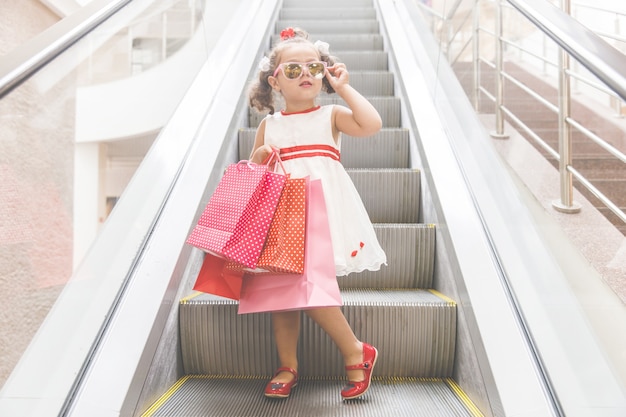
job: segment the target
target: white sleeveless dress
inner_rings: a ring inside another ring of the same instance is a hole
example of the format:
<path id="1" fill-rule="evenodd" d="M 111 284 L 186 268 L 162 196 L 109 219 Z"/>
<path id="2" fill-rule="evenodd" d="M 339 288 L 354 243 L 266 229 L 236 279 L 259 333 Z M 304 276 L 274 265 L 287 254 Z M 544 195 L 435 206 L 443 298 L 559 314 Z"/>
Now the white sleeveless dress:
<path id="1" fill-rule="evenodd" d="M 315 108 L 307 112 L 286 114 L 278 112 L 265 118 L 265 134 L 264 143 L 280 148 L 285 170 L 295 178 L 308 176 L 312 179 L 321 179 L 327 207 L 337 277 L 366 270 L 377 271 L 382 264 L 386 264 L 386 256 L 377 239 L 374 229 L 360 197 L 351 179 L 338 159 L 341 139 L 336 144 L 332 134 L 331 117 L 334 105 L 330 105 Z M 290 159 L 294 155 L 308 155 Z"/>

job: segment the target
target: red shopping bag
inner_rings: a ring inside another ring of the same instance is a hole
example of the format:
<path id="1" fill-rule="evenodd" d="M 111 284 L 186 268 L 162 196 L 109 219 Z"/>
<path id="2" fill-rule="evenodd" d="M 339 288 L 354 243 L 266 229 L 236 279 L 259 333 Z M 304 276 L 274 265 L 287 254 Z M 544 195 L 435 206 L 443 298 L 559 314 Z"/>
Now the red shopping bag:
<path id="1" fill-rule="evenodd" d="M 304 274 L 252 274 L 246 273 L 243 278 L 240 296 L 238 314 L 259 312 L 295 310 L 320 307 L 341 306 L 342 300 L 336 277 L 333 252 L 326 208 L 321 181 L 317 180 L 309 180 L 308 185 L 306 215 L 305 250 Z"/>
<path id="2" fill-rule="evenodd" d="M 207 253 L 205 257 L 201 268 L 193 288 L 194 290 L 236 300 L 240 299 L 240 292 L 242 284 L 242 280 L 243 272 L 234 271 L 226 268 L 227 260 L 215 256 Z"/>
<path id="3" fill-rule="evenodd" d="M 255 269 L 245 268 L 242 264 L 230 263 L 227 267 L 233 270 L 242 270 L 254 273 L 266 273 L 270 272 L 300 274 L 304 273 L 305 227 L 306 195 L 308 178 L 288 178 L 286 182 L 269 229 L 268 236 Z"/>
<path id="4" fill-rule="evenodd" d="M 271 172 L 270 165 L 274 157 L 278 158 L 277 153 L 273 153 L 262 165 L 244 161 L 230 165 L 226 171 L 200 218 L 187 240 L 188 243 L 214 255 L 228 259 L 250 268 L 255 268 L 267 237 L 267 233 L 287 177 L 287 175 Z"/>

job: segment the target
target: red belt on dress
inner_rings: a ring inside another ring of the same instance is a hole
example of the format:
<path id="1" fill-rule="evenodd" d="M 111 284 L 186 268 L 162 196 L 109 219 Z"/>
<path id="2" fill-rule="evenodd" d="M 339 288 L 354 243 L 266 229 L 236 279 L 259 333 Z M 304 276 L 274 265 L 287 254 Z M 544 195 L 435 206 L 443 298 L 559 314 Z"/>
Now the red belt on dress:
<path id="1" fill-rule="evenodd" d="M 317 145 L 306 145 L 283 148 L 280 148 L 280 158 L 284 161 L 297 158 L 319 156 L 329 157 L 340 162 L 340 154 L 339 150 L 332 146 L 328 145 L 319 144 Z"/>

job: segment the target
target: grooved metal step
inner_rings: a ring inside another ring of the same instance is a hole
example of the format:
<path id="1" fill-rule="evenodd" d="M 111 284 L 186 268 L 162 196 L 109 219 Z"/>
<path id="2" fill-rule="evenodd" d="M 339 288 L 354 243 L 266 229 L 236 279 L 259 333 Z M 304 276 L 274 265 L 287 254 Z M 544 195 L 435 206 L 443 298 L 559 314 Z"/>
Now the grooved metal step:
<path id="1" fill-rule="evenodd" d="M 379 33 L 379 22 L 375 19 L 360 19 L 350 20 L 349 26 L 344 20 L 327 20 L 329 19 L 319 20 L 302 18 L 300 19 L 278 20 L 275 25 L 276 33 L 278 33 L 287 27 L 299 27 L 303 28 L 309 33 L 313 32 L 322 33 L 326 32 L 331 33 Z"/>
<path id="2" fill-rule="evenodd" d="M 395 97 L 369 97 L 367 98 L 380 114 L 383 122 L 383 126 L 389 128 L 397 128 L 401 127 L 400 119 L 401 115 L 401 103 L 399 98 Z M 339 97 L 335 95 L 331 96 L 327 95 L 320 97 L 320 105 L 337 104 L 341 104 L 345 105 L 345 102 Z"/>
<path id="3" fill-rule="evenodd" d="M 382 119 L 384 127 L 391 128 L 401 128 L 401 103 L 399 98 L 395 97 L 368 97 L 369 102 L 376 108 Z M 335 95 L 321 95 L 318 101 L 320 105 L 337 104 L 345 105 L 345 102 L 339 97 Z M 249 109 L 249 126 L 257 127 L 266 114 L 267 113 L 260 113 L 255 110 Z M 278 106 L 277 111 L 281 108 Z"/>
<path id="4" fill-rule="evenodd" d="M 394 78 L 392 73 L 377 71 L 350 71 L 350 84 L 362 94 L 366 96 L 393 96 L 394 92 Z"/>
<path id="5" fill-rule="evenodd" d="M 379 271 L 364 271 L 356 275 L 350 275 L 338 278 L 339 288 L 371 288 L 404 289 L 416 288 L 425 289 L 432 288 L 432 283 L 434 263 L 436 230 L 434 225 L 416 224 L 374 224 L 374 228 L 379 241 L 387 256 L 387 265 L 382 267 Z"/>
<path id="6" fill-rule="evenodd" d="M 341 7 L 334 8 L 332 13 L 318 8 L 299 8 L 291 7 L 289 8 L 283 8 L 279 14 L 279 19 L 283 21 L 301 19 L 305 17 L 308 19 L 338 19 L 344 21 L 348 18 L 351 19 L 376 19 L 376 12 L 373 7 L 367 8 Z"/>
<path id="7" fill-rule="evenodd" d="M 380 353 L 374 374 L 389 377 L 446 377 L 452 374 L 456 332 L 456 304 L 438 293 L 427 290 L 388 290 L 344 289 L 342 293 L 343 303 L 342 310 L 358 338 L 376 346 Z M 267 313 L 237 315 L 238 302 L 207 294 L 198 295 L 182 301 L 180 305 L 180 329 L 183 366 L 186 374 L 240 375 L 269 376 L 279 365 L 271 329 L 271 315 Z M 338 377 L 345 375 L 343 360 L 338 350 L 326 333 L 307 316 L 303 315 L 301 334 L 299 346 L 299 371 L 303 376 Z"/>
<path id="8" fill-rule="evenodd" d="M 352 71 L 386 71 L 388 68 L 388 57 L 387 52 L 383 51 L 341 51 L 338 61 L 346 64 L 346 67 Z"/>
<path id="9" fill-rule="evenodd" d="M 334 379 L 314 379 L 302 378 L 293 391 L 289 400 L 276 400 L 266 399 L 262 395 L 267 379 L 244 377 L 240 378 L 228 377 L 216 377 L 209 375 L 188 375 L 177 382 L 172 389 L 161 398 L 154 407 L 146 411 L 141 417 L 222 417 L 226 416 L 249 417 L 270 416 L 325 417 L 329 416 L 338 417 L 469 417 L 482 415 L 464 395 L 459 395 L 460 389 L 453 381 L 447 378 L 426 378 L 388 379 L 374 378 L 373 384 L 366 397 L 348 402 L 342 402 L 339 395 L 345 381 Z"/>
<path id="10" fill-rule="evenodd" d="M 407 168 L 409 164 L 409 133 L 407 129 L 384 129 L 372 136 L 364 138 L 344 135 L 341 142 L 341 161 L 345 168 Z M 249 158 L 254 143 L 256 128 L 242 128 L 239 132 L 239 160 L 245 160 Z"/>
<path id="11" fill-rule="evenodd" d="M 381 34 L 347 34 L 321 33 L 309 32 L 309 38 L 313 41 L 320 40 L 329 43 L 331 54 L 338 54 L 337 51 L 360 50 L 367 50 L 376 51 L 383 50 L 384 43 Z M 280 40 L 280 35 L 273 35 L 271 39 L 271 47 L 275 46 Z"/>
<path id="12" fill-rule="evenodd" d="M 327 13 L 332 14 L 335 9 L 347 7 L 359 8 L 368 7 L 373 7 L 373 0 L 343 0 L 339 1 L 335 0 L 317 0 L 314 4 L 307 0 L 283 0 L 283 8 L 304 8 L 314 6 L 324 9 L 329 9 Z"/>
<path id="13" fill-rule="evenodd" d="M 418 223 L 419 213 L 420 177 L 420 171 L 415 169 L 348 169 L 347 171 L 361 197 L 372 223 Z"/>

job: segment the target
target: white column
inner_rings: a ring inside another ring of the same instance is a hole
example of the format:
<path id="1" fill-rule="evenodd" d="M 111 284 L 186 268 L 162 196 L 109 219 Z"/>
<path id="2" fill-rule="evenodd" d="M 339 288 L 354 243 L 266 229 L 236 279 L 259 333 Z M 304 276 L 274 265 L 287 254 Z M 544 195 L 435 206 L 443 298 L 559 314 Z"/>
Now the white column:
<path id="1" fill-rule="evenodd" d="M 79 264 L 96 236 L 99 228 L 99 220 L 100 160 L 100 145 L 96 143 L 76 143 L 74 158 L 74 190 L 73 231 L 74 235 L 73 244 L 73 265 L 74 269 Z"/>

